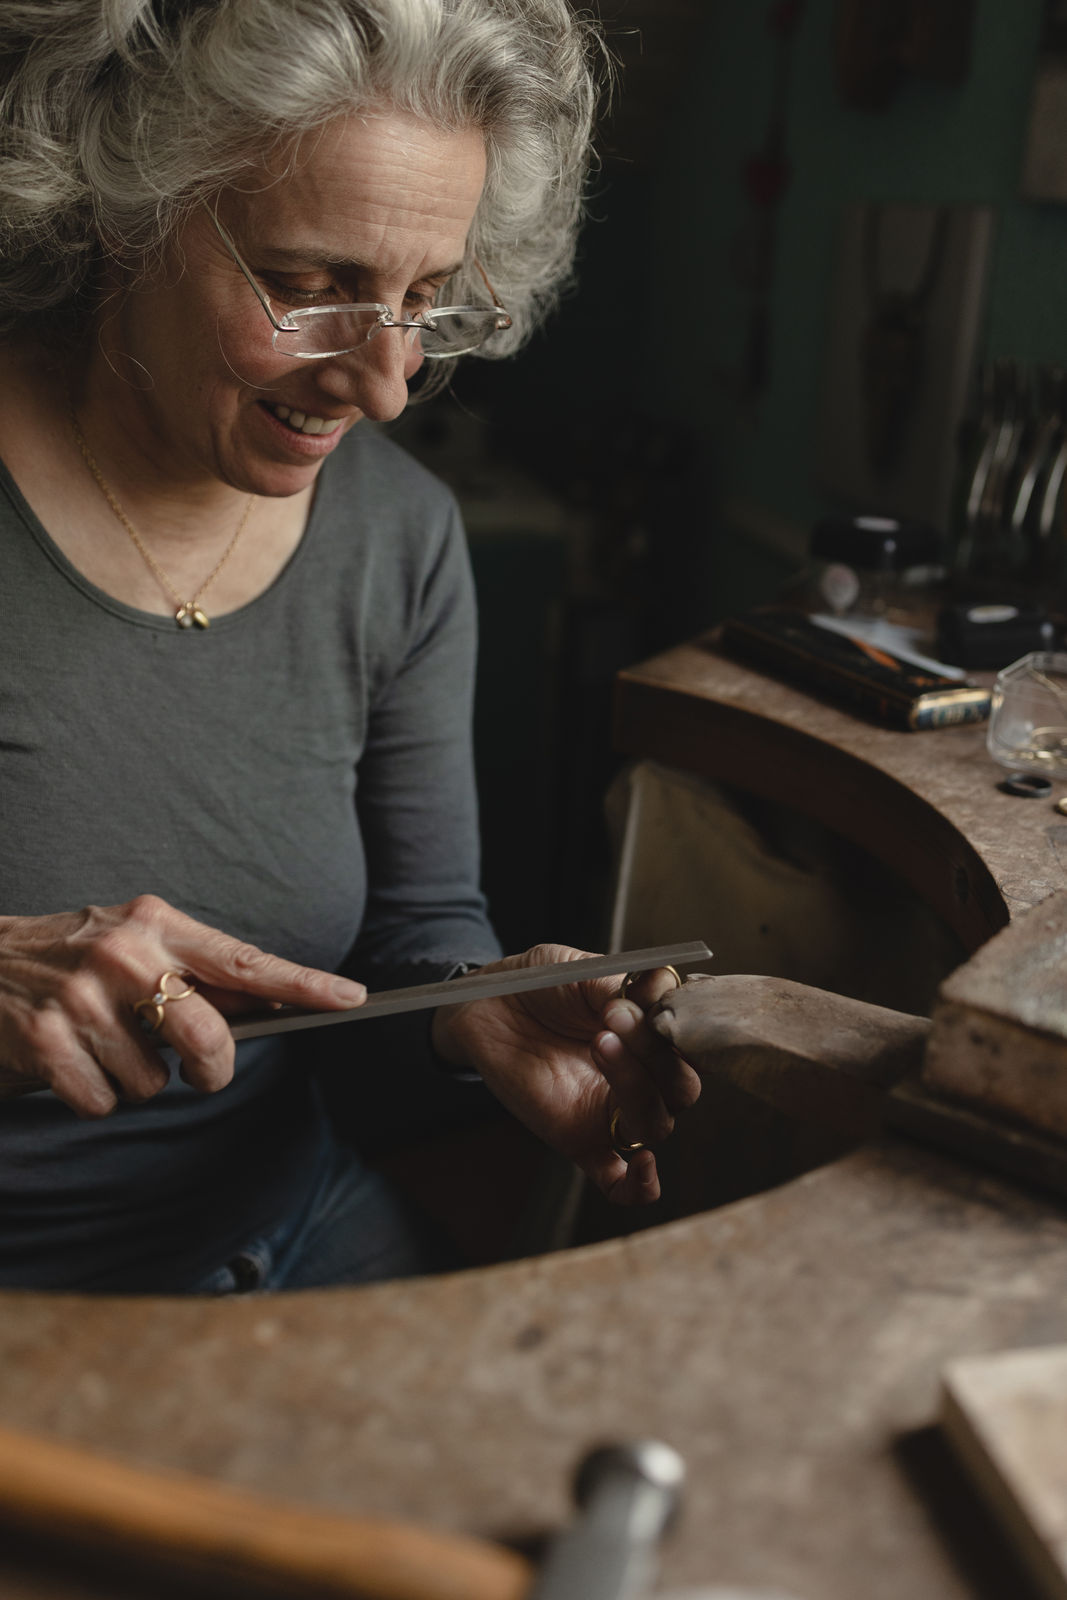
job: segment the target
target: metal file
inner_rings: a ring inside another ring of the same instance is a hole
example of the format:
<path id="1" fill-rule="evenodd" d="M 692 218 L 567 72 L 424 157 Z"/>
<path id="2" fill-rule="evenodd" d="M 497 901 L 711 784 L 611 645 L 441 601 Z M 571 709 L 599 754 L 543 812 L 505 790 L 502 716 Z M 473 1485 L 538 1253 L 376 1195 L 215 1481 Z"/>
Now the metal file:
<path id="1" fill-rule="evenodd" d="M 231 1024 L 231 1031 L 237 1040 L 328 1025 L 345 1023 L 449 1004 L 510 995 L 618 974 L 642 972 L 666 965 L 677 966 L 708 959 L 712 953 L 703 942 L 697 941 L 586 957 L 559 963 L 494 972 L 476 972 L 449 980 L 373 993 L 359 1006 L 335 1011 L 313 1012 L 288 1008 L 253 1014 Z"/>

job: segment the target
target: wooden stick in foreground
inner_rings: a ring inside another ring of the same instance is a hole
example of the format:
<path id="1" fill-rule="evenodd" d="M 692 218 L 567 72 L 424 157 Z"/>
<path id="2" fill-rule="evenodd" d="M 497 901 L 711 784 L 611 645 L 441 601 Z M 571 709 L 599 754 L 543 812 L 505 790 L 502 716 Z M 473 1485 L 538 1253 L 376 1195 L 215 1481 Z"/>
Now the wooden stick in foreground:
<path id="1" fill-rule="evenodd" d="M 294 1505 L 189 1474 L 137 1467 L 33 1435 L 0 1429 L 0 1519 L 60 1544 L 69 1540 L 135 1558 L 156 1557 L 169 1571 L 255 1582 L 279 1592 L 342 1600 L 523 1600 L 533 1576 L 528 1562 L 509 1550 L 477 1539 L 372 1517 L 348 1517 Z"/>

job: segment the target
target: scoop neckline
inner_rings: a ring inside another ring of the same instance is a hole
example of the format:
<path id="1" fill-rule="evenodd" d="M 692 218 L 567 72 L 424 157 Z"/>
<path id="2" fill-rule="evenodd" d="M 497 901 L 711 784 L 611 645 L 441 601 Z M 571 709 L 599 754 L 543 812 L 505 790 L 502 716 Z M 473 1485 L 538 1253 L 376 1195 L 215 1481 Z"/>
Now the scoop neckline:
<path id="1" fill-rule="evenodd" d="M 147 612 L 118 599 L 88 579 L 57 544 L 27 500 L 4 460 L 0 457 L 0 481 L 13 507 L 44 554 L 65 579 L 85 597 L 100 608 L 133 625 L 168 634 L 202 635 L 205 630 L 195 628 L 183 629 L 176 626 L 173 614 Z M 317 480 L 311 507 L 300 539 L 282 568 L 265 588 L 242 605 L 230 611 L 210 616 L 210 632 L 224 632 L 237 625 L 278 590 L 299 563 L 312 538 L 320 517 L 320 508 L 323 497 L 323 476 L 330 464 L 332 457 L 324 463 Z"/>

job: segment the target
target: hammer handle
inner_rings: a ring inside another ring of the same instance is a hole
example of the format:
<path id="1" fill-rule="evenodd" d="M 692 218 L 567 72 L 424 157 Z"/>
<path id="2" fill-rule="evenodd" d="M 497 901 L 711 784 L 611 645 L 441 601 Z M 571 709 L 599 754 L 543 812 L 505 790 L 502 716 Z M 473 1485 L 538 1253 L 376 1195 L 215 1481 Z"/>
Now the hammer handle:
<path id="1" fill-rule="evenodd" d="M 298 1506 L 183 1473 L 142 1468 L 37 1436 L 0 1429 L 0 1520 L 42 1536 L 59 1548 L 67 1540 L 137 1558 L 149 1557 L 191 1576 L 251 1581 L 279 1593 L 335 1600 L 522 1600 L 530 1586 L 531 1568 L 518 1554 L 479 1540 L 379 1518 L 345 1516 Z"/>

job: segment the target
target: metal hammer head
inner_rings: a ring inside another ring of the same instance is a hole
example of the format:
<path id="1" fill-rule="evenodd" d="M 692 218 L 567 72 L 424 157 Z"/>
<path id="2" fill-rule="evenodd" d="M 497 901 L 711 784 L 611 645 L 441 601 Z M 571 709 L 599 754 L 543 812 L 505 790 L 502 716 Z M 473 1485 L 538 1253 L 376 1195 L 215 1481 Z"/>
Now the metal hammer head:
<path id="1" fill-rule="evenodd" d="M 599 1447 L 588 1454 L 579 1465 L 574 1482 L 574 1496 L 579 1507 L 585 1508 L 598 1490 L 611 1480 L 647 1485 L 662 1492 L 666 1513 L 664 1525 L 676 1515 L 681 1501 L 681 1489 L 685 1476 L 685 1466 L 682 1457 L 668 1445 L 654 1440 L 648 1440 Z"/>

